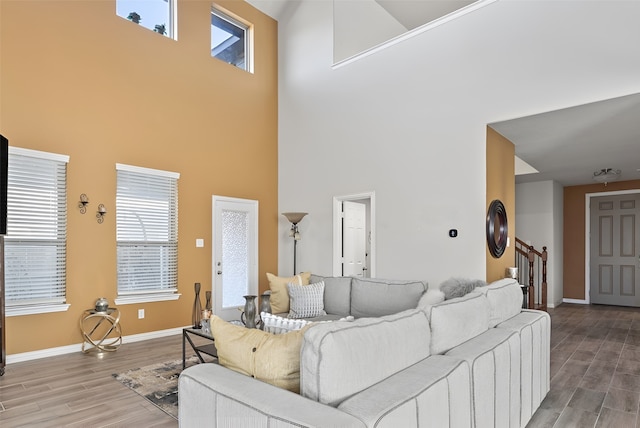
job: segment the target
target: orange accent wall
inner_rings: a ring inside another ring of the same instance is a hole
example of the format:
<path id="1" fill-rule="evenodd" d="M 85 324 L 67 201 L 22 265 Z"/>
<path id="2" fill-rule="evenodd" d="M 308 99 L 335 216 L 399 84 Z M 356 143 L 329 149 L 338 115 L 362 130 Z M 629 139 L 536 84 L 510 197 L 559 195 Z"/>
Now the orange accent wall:
<path id="1" fill-rule="evenodd" d="M 115 191 L 116 180 L 115 163 L 179 172 L 179 288 L 182 297 L 177 301 L 120 306 L 124 336 L 190 325 L 194 282 L 202 282 L 203 290 L 211 290 L 211 198 L 213 194 L 259 200 L 259 266 L 260 290 L 267 289 L 265 271 L 277 272 L 278 219 L 277 170 L 277 23 L 241 0 L 219 1 L 220 5 L 254 24 L 255 74 L 248 73 L 210 57 L 210 1 L 178 0 L 178 41 L 168 39 L 115 15 L 115 1 L 2 1 L 0 22 L 0 130 L 14 146 L 69 155 L 68 176 L 67 296 L 71 307 L 67 312 L 7 318 L 7 353 L 12 354 L 80 343 L 79 320 L 84 309 L 92 307 L 97 297 L 106 296 L 113 307 L 116 292 Z M 77 205 L 81 192 L 91 199 L 85 216 L 79 212 Z M 103 225 L 96 222 L 95 213 L 100 202 L 108 209 Z M 205 239 L 205 248 L 195 248 L 196 237 Z M 144 308 L 146 317 L 138 321 L 137 310 Z"/>
<path id="2" fill-rule="evenodd" d="M 515 261 L 515 151 L 513 143 L 491 128 L 487 126 L 486 161 L 486 199 L 485 216 L 492 201 L 496 199 L 501 200 L 505 207 L 507 213 L 509 245 L 501 257 L 497 259 L 492 256 L 486 244 L 486 281 L 491 282 L 505 277 L 506 268 L 514 265 Z"/>
<path id="3" fill-rule="evenodd" d="M 595 184 L 564 187 L 563 221 L 564 225 L 563 276 L 563 282 L 564 286 L 563 293 L 564 298 L 581 300 L 585 299 L 585 251 L 586 247 L 585 235 L 586 221 L 585 217 L 586 201 L 586 194 L 636 189 L 640 189 L 640 180 L 627 181 L 608 183 L 606 187 L 604 184 Z"/>

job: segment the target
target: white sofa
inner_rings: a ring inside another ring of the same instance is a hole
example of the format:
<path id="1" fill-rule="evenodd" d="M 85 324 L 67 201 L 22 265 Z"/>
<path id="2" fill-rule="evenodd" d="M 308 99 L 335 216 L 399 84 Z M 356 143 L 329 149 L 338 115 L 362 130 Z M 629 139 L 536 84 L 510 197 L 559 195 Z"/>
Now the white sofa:
<path id="1" fill-rule="evenodd" d="M 300 355 L 300 396 L 213 364 L 203 364 L 188 368 L 181 374 L 179 382 L 179 426 L 288 427 L 524 427 L 549 391 L 550 319 L 547 313 L 521 309 L 521 287 L 513 280 L 500 280 L 465 296 L 429 306 L 422 299 L 418 307 L 390 315 L 357 319 L 352 322 L 319 323 L 305 330 Z"/>

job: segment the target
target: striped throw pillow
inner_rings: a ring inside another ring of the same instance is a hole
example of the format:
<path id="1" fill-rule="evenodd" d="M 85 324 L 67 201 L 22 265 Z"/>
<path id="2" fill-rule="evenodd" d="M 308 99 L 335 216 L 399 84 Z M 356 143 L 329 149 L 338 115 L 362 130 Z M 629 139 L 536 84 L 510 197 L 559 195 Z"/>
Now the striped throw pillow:
<path id="1" fill-rule="evenodd" d="M 326 315 L 324 308 L 324 280 L 317 283 L 306 285 L 298 285 L 291 283 L 287 284 L 290 300 L 289 318 L 308 318 Z"/>

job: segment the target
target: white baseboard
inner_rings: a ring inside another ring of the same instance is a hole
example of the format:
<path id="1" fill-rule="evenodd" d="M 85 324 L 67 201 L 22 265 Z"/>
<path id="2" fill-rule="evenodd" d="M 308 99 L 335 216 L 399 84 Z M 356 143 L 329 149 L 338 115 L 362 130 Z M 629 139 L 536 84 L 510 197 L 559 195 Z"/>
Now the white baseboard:
<path id="1" fill-rule="evenodd" d="M 11 354 L 7 355 L 7 364 L 22 362 L 43 358 L 78 352 L 82 352 L 82 343 L 46 349 L 15 354 Z M 169 329 L 156 331 L 132 335 L 127 336 L 123 336 L 123 343 L 131 343 L 179 334 L 182 332 L 183 327 Z"/>
<path id="2" fill-rule="evenodd" d="M 564 298 L 563 301 L 563 303 L 567 303 L 582 304 L 588 304 L 590 303 L 586 300 L 572 299 Z"/>

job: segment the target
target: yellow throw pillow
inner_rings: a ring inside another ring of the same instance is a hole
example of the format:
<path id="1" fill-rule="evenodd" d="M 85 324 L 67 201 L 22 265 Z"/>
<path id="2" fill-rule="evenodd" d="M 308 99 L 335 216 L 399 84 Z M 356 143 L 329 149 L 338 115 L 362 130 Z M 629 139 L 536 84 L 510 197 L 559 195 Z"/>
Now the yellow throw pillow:
<path id="1" fill-rule="evenodd" d="M 268 279 L 271 292 L 270 302 L 272 309 L 272 313 L 276 314 L 281 313 L 288 313 L 290 309 L 289 302 L 289 295 L 287 287 L 287 284 L 292 283 L 296 285 L 308 285 L 311 274 L 310 272 L 306 272 L 290 277 L 279 277 L 270 273 L 266 273 Z"/>
<path id="2" fill-rule="evenodd" d="M 211 320 L 211 328 L 218 354 L 219 364 L 227 368 L 284 389 L 299 393 L 300 389 L 300 350 L 304 332 L 308 327 L 287 333 L 276 335 L 256 329 L 249 329 L 226 322 L 217 316 L 213 316 Z"/>

